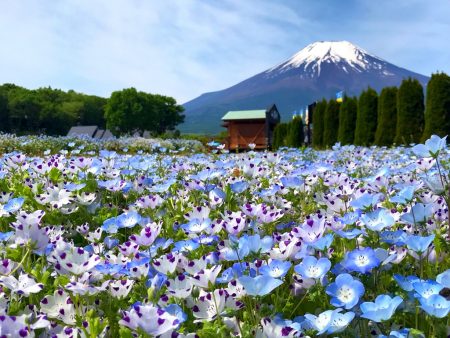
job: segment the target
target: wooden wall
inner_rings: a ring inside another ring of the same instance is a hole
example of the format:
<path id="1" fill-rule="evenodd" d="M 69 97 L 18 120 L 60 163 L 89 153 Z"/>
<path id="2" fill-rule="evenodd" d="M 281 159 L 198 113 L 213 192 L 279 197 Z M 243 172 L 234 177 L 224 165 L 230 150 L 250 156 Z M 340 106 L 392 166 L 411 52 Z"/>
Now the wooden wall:
<path id="1" fill-rule="evenodd" d="M 267 144 L 266 127 L 265 120 L 244 120 L 228 121 L 228 129 L 229 141 L 228 148 L 233 150 L 238 148 L 241 149 L 248 149 L 248 144 L 252 143 L 256 144 L 256 149 L 263 149 L 267 148 Z"/>

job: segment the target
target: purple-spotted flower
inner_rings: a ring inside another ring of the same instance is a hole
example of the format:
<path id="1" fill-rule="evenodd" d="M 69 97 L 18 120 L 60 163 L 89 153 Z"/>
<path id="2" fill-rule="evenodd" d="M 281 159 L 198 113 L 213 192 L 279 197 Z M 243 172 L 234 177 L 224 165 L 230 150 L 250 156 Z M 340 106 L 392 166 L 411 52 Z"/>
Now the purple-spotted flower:
<path id="1" fill-rule="evenodd" d="M 183 274 L 179 274 L 176 278 L 167 280 L 165 283 L 167 287 L 167 291 L 173 296 L 177 298 L 181 298 L 184 299 L 190 296 L 193 288 L 193 284 L 190 278 L 186 277 L 187 276 Z"/>
<path id="2" fill-rule="evenodd" d="M 75 308 L 73 303 L 70 297 L 67 293 L 60 289 L 54 292 L 54 295 L 48 295 L 43 298 L 40 302 L 40 310 L 45 313 L 48 317 L 57 319 L 62 321 L 66 324 L 73 325 L 75 324 Z"/>
<path id="3" fill-rule="evenodd" d="M 99 255 L 91 254 L 82 248 L 73 246 L 66 242 L 60 241 L 56 246 L 49 257 L 48 256 L 48 261 L 54 264 L 56 271 L 62 274 L 72 274 L 79 275 L 89 271 L 93 269 L 97 265 L 101 262 Z"/>
<path id="4" fill-rule="evenodd" d="M 119 322 L 119 324 L 127 327 L 133 330 L 139 329 L 152 336 L 159 336 L 171 330 L 177 329 L 180 323 L 180 321 L 176 315 L 171 314 L 165 310 L 158 307 L 152 304 L 148 304 L 146 305 L 135 305 L 128 311 L 123 311 L 122 318 Z"/>
<path id="5" fill-rule="evenodd" d="M 208 321 L 212 321 L 222 314 L 225 310 L 227 308 L 234 310 L 238 309 L 243 307 L 243 303 L 236 300 L 231 296 L 223 289 L 217 289 L 212 292 L 201 292 L 197 302 L 196 301 L 192 309 L 193 317 L 197 318 L 194 322 Z"/>
<path id="6" fill-rule="evenodd" d="M 13 276 L 4 276 L 0 277 L 0 284 L 1 284 L 11 290 L 12 293 L 16 293 L 20 295 L 24 295 L 26 297 L 33 293 L 38 293 L 43 290 L 43 283 L 38 283 L 32 278 L 27 275 L 29 274 L 22 273 L 19 275 L 19 279 L 17 279 Z"/>

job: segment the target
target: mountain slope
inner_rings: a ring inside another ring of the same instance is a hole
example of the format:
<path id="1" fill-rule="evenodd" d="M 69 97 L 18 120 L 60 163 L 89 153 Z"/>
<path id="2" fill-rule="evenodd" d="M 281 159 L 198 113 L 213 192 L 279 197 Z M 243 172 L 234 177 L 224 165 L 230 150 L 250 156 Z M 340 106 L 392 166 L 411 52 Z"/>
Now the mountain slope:
<path id="1" fill-rule="evenodd" d="M 284 62 L 237 84 L 224 90 L 204 94 L 184 104 L 186 117 L 185 123 L 179 127 L 183 132 L 216 133 L 224 129 L 220 127 L 220 119 L 228 110 L 261 109 L 275 103 L 284 119 L 289 118 L 294 110 L 298 110 L 310 103 L 321 98 L 332 98 L 337 91 L 344 90 L 349 95 L 357 95 L 369 85 L 378 91 L 387 86 L 399 85 L 404 78 L 410 77 L 417 78 L 424 86 L 430 78 L 396 66 L 376 56 L 370 54 L 361 48 L 346 41 L 332 42 L 322 42 L 312 43 Z"/>

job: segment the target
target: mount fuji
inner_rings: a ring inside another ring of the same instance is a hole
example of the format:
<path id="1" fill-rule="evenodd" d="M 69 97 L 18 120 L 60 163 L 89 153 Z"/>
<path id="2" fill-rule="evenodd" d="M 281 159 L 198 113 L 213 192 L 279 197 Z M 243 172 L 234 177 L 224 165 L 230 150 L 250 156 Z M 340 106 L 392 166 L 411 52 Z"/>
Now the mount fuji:
<path id="1" fill-rule="evenodd" d="M 326 40 L 310 44 L 285 61 L 267 70 L 224 90 L 204 94 L 184 104 L 185 112 L 185 123 L 179 127 L 182 132 L 205 133 L 217 133 L 224 129 L 220 127 L 221 118 L 228 110 L 264 109 L 272 103 L 276 104 L 284 120 L 289 119 L 293 112 L 317 100 L 334 98 L 337 91 L 344 90 L 349 95 L 359 95 L 361 91 L 370 86 L 378 91 L 387 86 L 398 86 L 404 78 L 412 77 L 417 79 L 425 86 L 430 78 L 394 65 L 382 59 L 347 41 L 330 42 Z"/>

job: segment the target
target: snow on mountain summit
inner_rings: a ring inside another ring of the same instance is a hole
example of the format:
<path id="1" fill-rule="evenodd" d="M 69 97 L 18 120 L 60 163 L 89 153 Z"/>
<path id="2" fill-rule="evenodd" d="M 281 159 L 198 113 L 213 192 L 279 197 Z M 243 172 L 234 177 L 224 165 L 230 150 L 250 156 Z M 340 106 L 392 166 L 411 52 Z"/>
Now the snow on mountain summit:
<path id="1" fill-rule="evenodd" d="M 352 69 L 358 72 L 369 69 L 382 69 L 385 61 L 378 57 L 370 54 L 363 49 L 347 41 L 321 41 L 310 44 L 295 54 L 288 60 L 268 70 L 267 74 L 274 71 L 283 72 L 293 68 L 301 68 L 307 72 L 309 69 L 311 75 L 315 74 L 320 75 L 322 63 L 329 63 L 340 64 L 343 70 L 348 73 L 349 70 Z"/>

